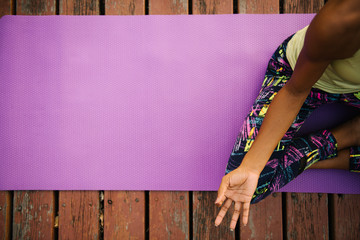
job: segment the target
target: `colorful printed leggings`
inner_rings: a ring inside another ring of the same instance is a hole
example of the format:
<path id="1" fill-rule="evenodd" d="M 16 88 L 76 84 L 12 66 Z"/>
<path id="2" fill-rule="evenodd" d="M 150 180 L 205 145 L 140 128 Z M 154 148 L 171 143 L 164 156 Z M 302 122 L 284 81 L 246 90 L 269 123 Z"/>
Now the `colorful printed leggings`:
<path id="1" fill-rule="evenodd" d="M 263 199 L 273 192 L 281 188 L 296 177 L 315 162 L 337 156 L 337 144 L 333 135 L 327 130 L 323 130 L 305 137 L 297 138 L 293 138 L 294 134 L 298 131 L 311 112 L 323 104 L 336 102 L 340 102 L 354 106 L 360 109 L 360 92 L 347 94 L 331 94 L 318 89 L 312 88 L 312 89 L 291 126 L 277 146 L 260 175 L 257 188 L 252 198 L 251 203 L 256 203 Z M 233 149 L 226 168 L 225 175 L 238 167 L 246 153 L 250 148 L 259 130 L 270 103 L 276 94 L 285 84 L 290 78 L 293 71 L 286 57 L 286 50 L 287 44 L 291 37 L 290 35 L 278 48 L 270 59 L 261 90 L 244 122 Z M 350 171 L 360 172 L 360 147 L 350 147 Z"/>

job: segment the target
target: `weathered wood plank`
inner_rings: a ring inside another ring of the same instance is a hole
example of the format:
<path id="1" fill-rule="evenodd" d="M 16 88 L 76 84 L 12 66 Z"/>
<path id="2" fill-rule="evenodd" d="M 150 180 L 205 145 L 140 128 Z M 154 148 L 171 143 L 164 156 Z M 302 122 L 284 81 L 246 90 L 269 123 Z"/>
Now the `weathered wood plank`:
<path id="1" fill-rule="evenodd" d="M 282 210 L 282 193 L 273 193 L 273 194 L 260 202 L 256 204 L 251 204 L 250 209 L 249 221 L 247 226 L 240 225 L 240 239 L 282 239 L 283 235 Z M 279 0 L 274 0 L 269 1 L 267 0 L 258 0 L 254 1 L 244 0 L 239 0 L 238 5 L 239 13 L 254 14 L 275 14 L 279 13 Z"/>
<path id="2" fill-rule="evenodd" d="M 149 231 L 150 239 L 189 239 L 189 196 L 188 192 L 179 191 L 177 192 L 151 191 L 149 198 Z"/>
<path id="3" fill-rule="evenodd" d="M 48 0 L 17 0 L 16 13 L 18 15 L 54 15 L 56 12 L 56 4 L 55 0 L 51 0 L 47 1 Z"/>
<path id="4" fill-rule="evenodd" d="M 193 3 L 193 14 L 232 14 L 233 12 L 233 0 L 194 0 Z"/>
<path id="5" fill-rule="evenodd" d="M 100 197 L 99 191 L 59 191 L 59 202 L 58 225 L 59 239 L 98 239 L 100 232 Z M 100 13 L 99 6 L 99 0 L 59 0 L 59 15 L 97 15 Z"/>
<path id="6" fill-rule="evenodd" d="M 252 212 L 250 216 L 249 223 L 247 227 L 242 228 L 241 239 L 246 239 L 252 236 L 259 236 L 258 240 L 266 236 L 282 237 L 281 222 L 282 217 L 281 204 L 281 194 L 275 194 L 276 197 L 272 200 L 268 200 L 260 204 L 252 205 Z M 223 238 L 234 237 L 234 234 L 228 232 L 228 228 L 230 223 L 232 214 L 228 213 L 224 222 L 220 225 L 223 229 L 213 232 L 202 229 L 198 231 L 197 226 L 202 226 L 199 222 L 204 222 L 204 220 L 199 217 L 195 211 L 195 200 L 197 204 L 198 202 L 197 198 L 201 199 L 206 202 L 208 197 L 214 197 L 214 202 L 216 198 L 216 193 L 210 193 L 194 192 L 194 236 L 199 239 L 206 238 L 210 236 L 218 236 L 214 238 Z M 217 14 L 233 13 L 233 1 L 193 1 L 193 14 L 212 14 L 219 13 Z M 247 1 L 240 1 L 240 4 L 242 13 L 277 13 L 279 9 L 278 1 Z M 270 218 L 274 219 L 268 223 L 269 229 L 264 232 L 263 223 L 267 218 L 263 216 L 264 212 Z M 213 205 L 213 202 L 209 201 L 208 206 L 204 205 L 204 209 Z M 274 211 L 267 211 L 269 204 L 271 204 Z M 214 221 L 218 213 L 219 209 L 215 209 Z M 210 226 L 214 225 L 213 222 L 209 222 Z M 209 218 L 205 214 L 202 218 Z"/>
<path id="7" fill-rule="evenodd" d="M 99 1 L 97 0 L 59 0 L 59 14 L 62 15 L 99 15 Z"/>
<path id="8" fill-rule="evenodd" d="M 214 224 L 216 217 L 220 210 L 220 208 L 216 207 L 214 203 L 216 199 L 217 193 L 212 191 L 210 192 L 193 192 L 193 219 L 192 217 L 193 225 L 193 239 L 235 239 L 235 233 L 230 231 L 229 227 L 233 211 L 233 208 L 229 210 L 223 221 L 220 226 L 216 228 Z M 194 0 L 192 5 L 193 9 L 193 14 L 233 14 L 233 1 L 231 0 L 222 1 L 218 0 Z"/>
<path id="9" fill-rule="evenodd" d="M 11 215 L 11 210 L 13 209 L 10 209 L 11 204 L 10 191 L 0 191 L 0 239 L 2 240 L 9 239 L 11 234 L 10 235 L 10 231 L 11 221 L 10 223 Z M 5 15 L 10 15 L 12 12 L 12 0 L 0 0 L 0 18 Z"/>
<path id="10" fill-rule="evenodd" d="M 193 194 L 193 239 L 235 239 L 235 232 L 230 232 L 230 224 L 234 209 L 233 204 L 229 209 L 221 224 L 217 227 L 215 227 L 215 219 L 221 209 L 214 204 L 217 197 L 217 192 L 213 191 L 208 191 L 204 192 L 194 191 Z"/>
<path id="11" fill-rule="evenodd" d="M 287 207 L 286 217 L 287 235 L 288 239 L 329 239 L 328 218 L 328 198 L 327 194 L 307 193 L 285 193 L 287 201 L 286 203 Z M 282 8 L 283 6 L 284 13 L 316 13 L 323 5 L 323 0 L 317 0 L 302 1 L 294 0 L 284 0 Z"/>
<path id="12" fill-rule="evenodd" d="M 0 0 L 0 18 L 5 15 L 10 15 L 12 12 L 12 1 L 14 0 Z"/>
<path id="13" fill-rule="evenodd" d="M 100 206 L 99 191 L 59 191 L 59 239 L 99 239 L 99 226 Z"/>
<path id="14" fill-rule="evenodd" d="M 144 15 L 145 13 L 145 1 L 143 0 L 123 0 L 119 1 L 113 0 L 106 0 L 105 3 L 105 14 L 108 15 Z"/>
<path id="15" fill-rule="evenodd" d="M 13 215 L 13 230 L 12 235 L 14 239 L 52 239 L 54 236 L 54 221 L 55 217 L 54 206 L 54 191 L 15 191 L 14 196 L 12 213 Z M 55 14 L 56 9 L 55 4 L 55 0 L 48 1 L 44 0 L 20 0 L 16 2 L 16 15 L 50 15 Z M 11 1 L 11 6 L 14 4 Z"/>
<path id="16" fill-rule="evenodd" d="M 145 239 L 145 192 L 141 191 L 105 191 L 104 202 L 104 239 Z"/>
<path id="17" fill-rule="evenodd" d="M 170 239 L 189 239 L 189 201 L 188 192 L 170 191 L 149 191 L 149 233 L 150 239 Z M 149 0 L 149 14 L 161 14 L 165 15 L 178 14 L 188 14 L 188 0 Z"/>
<path id="18" fill-rule="evenodd" d="M 145 239 L 146 235 L 145 222 L 145 191 L 104 191 L 104 239 Z M 145 15 L 145 0 L 123 0 L 119 1 L 115 0 L 105 0 L 105 15 Z"/>
<path id="19" fill-rule="evenodd" d="M 240 239 L 255 239 L 253 240 L 262 239 L 283 239 L 282 233 L 283 229 L 282 220 L 282 206 L 281 193 L 274 193 L 268 197 L 256 204 L 252 204 L 250 207 L 249 221 L 247 226 L 240 225 Z"/>
<path id="20" fill-rule="evenodd" d="M 155 14 L 159 15 L 159 14 L 163 15 L 178 14 L 188 14 L 188 0 L 149 0 L 149 14 Z"/>
<path id="21" fill-rule="evenodd" d="M 230 226 L 231 219 L 233 212 L 233 208 L 229 210 L 227 214 L 223 220 L 222 224 L 216 228 L 214 224 L 216 217 L 220 210 L 220 208 L 216 207 L 214 204 L 217 196 L 217 192 L 210 191 L 206 192 L 193 192 L 193 238 L 196 239 L 235 239 L 235 233 L 230 231 L 229 224 Z M 193 0 L 193 14 L 229 14 L 233 13 L 233 1 L 229 0 L 225 1 L 211 0 Z"/>
<path id="22" fill-rule="evenodd" d="M 263 14 L 274 14 L 279 13 L 279 0 L 238 0 L 238 5 L 239 13 L 256 14 L 262 13 Z"/>
<path id="23" fill-rule="evenodd" d="M 347 195 L 339 194 L 334 194 L 331 196 L 334 204 L 333 205 L 333 209 L 330 210 L 333 212 L 333 227 L 334 239 L 338 240 L 345 239 L 360 239 L 360 195 L 346 194 Z"/>
<path id="24" fill-rule="evenodd" d="M 327 194 L 301 193 L 289 193 L 286 197 L 286 214 L 287 224 L 286 222 L 287 230 L 287 239 L 297 240 L 308 239 L 329 239 L 328 218 L 328 199 Z"/>
<path id="25" fill-rule="evenodd" d="M 54 235 L 54 221 L 55 217 L 54 208 L 54 191 L 14 191 L 13 210 L 13 231 L 12 235 L 14 239 L 53 239 Z"/>
<path id="26" fill-rule="evenodd" d="M 285 13 L 317 13 L 321 9 L 324 4 L 324 0 L 306 0 L 308 1 L 300 0 L 284 0 L 283 3 L 283 9 Z"/>
<path id="27" fill-rule="evenodd" d="M 0 238 L 1 240 L 10 239 L 11 231 L 10 233 L 11 227 L 11 216 L 12 212 L 11 205 L 11 196 L 10 191 L 0 191 Z"/>

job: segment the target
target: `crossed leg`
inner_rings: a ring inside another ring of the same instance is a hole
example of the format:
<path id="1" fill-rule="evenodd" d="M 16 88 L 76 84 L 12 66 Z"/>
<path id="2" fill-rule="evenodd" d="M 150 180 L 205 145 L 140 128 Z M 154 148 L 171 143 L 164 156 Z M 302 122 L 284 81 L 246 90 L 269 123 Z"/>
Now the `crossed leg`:
<path id="1" fill-rule="evenodd" d="M 309 167 L 309 169 L 340 169 L 349 170 L 350 151 L 349 147 L 356 146 L 360 146 L 360 115 L 356 117 L 343 124 L 330 130 L 330 131 L 334 136 L 337 142 L 338 154 L 336 157 L 328 159 L 323 160 L 316 162 Z"/>

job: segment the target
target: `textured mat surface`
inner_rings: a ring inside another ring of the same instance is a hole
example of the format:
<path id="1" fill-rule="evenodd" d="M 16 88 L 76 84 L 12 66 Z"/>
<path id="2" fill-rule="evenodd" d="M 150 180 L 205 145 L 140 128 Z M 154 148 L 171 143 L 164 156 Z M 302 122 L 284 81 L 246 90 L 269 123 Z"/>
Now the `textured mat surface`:
<path id="1" fill-rule="evenodd" d="M 258 93 L 269 58 L 278 45 L 288 36 L 309 23 L 314 15 L 238 15 L 115 16 L 4 16 L 0 21 L 0 190 L 217 190 L 234 143 L 243 121 Z M 308 170 L 281 190 L 307 192 L 360 193 L 360 175 L 338 170 Z M 340 122 L 355 113 L 352 109 L 335 106 L 328 106 L 314 114 L 303 132 Z"/>

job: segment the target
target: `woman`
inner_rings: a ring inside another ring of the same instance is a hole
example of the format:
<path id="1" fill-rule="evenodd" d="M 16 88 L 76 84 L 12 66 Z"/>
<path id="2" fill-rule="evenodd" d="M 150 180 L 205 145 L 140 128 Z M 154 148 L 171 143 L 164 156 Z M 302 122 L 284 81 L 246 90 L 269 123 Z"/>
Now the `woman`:
<path id="1" fill-rule="evenodd" d="M 360 0 L 330 0 L 315 17 L 309 26 L 299 31 L 284 41 L 275 52 L 270 61 L 260 93 L 244 123 L 243 128 L 236 141 L 227 166 L 225 175 L 222 179 L 215 204 L 219 206 L 223 205 L 215 221 L 215 226 L 219 225 L 234 200 L 235 208 L 229 229 L 234 230 L 242 207 L 243 225 L 247 224 L 250 205 L 263 199 L 271 193 L 282 187 L 308 168 L 338 168 L 356 172 L 360 172 L 360 116 L 333 129 L 326 129 L 302 138 L 293 138 L 294 134 L 314 109 L 323 104 L 334 102 L 342 102 L 360 108 Z"/>

